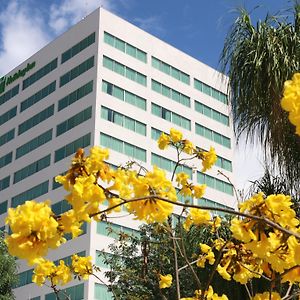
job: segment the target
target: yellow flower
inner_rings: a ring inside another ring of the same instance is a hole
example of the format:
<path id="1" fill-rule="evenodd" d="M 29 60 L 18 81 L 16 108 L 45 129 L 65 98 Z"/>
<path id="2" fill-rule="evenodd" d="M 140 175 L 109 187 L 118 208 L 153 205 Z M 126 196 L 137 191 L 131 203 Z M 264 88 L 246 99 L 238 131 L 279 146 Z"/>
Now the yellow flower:
<path id="1" fill-rule="evenodd" d="M 217 156 L 214 148 L 212 147 L 211 146 L 209 152 L 201 152 L 202 164 L 203 167 L 202 172 L 206 172 L 206 170 L 210 169 L 215 163 L 217 160 Z"/>
<path id="2" fill-rule="evenodd" d="M 180 132 L 180 131 L 173 128 L 171 128 L 170 131 L 170 137 L 172 141 L 172 142 L 176 143 L 182 140 L 183 134 L 182 136 L 182 132 Z"/>
<path id="3" fill-rule="evenodd" d="M 36 283 L 37 285 L 41 286 L 46 280 L 47 278 L 51 283 L 51 285 L 64 285 L 71 281 L 72 279 L 71 271 L 70 271 L 69 267 L 65 265 L 64 261 L 60 260 L 59 265 L 57 266 L 51 261 L 43 259 L 40 259 L 33 271 L 32 281 Z"/>
<path id="4" fill-rule="evenodd" d="M 159 149 L 163 150 L 167 148 L 170 143 L 170 137 L 164 133 L 162 133 L 157 142 L 158 144 Z"/>
<path id="5" fill-rule="evenodd" d="M 284 87 L 284 96 L 282 100 L 281 101 L 281 105 L 284 110 L 288 112 L 289 112 L 289 119 L 292 124 L 296 126 L 296 132 L 299 136 L 300 134 L 300 73 L 297 73 L 293 75 L 292 80 L 289 80 L 285 82 Z"/>
<path id="6" fill-rule="evenodd" d="M 11 227 L 12 234 L 7 236 L 5 241 L 11 254 L 20 258 L 27 260 L 29 264 L 33 264 L 38 259 L 47 255 L 49 247 L 53 249 L 59 247 L 61 243 L 64 243 L 63 233 L 59 229 L 59 223 L 56 221 L 49 205 L 50 201 L 39 203 L 32 201 L 26 201 L 24 204 L 20 205 L 16 208 L 10 208 L 8 211 L 8 215 L 5 222 Z"/>
<path id="7" fill-rule="evenodd" d="M 189 175 L 183 172 L 181 172 L 177 174 L 176 177 L 176 182 L 179 182 L 177 183 L 183 186 L 187 184 L 187 180 L 189 179 Z"/>
<path id="8" fill-rule="evenodd" d="M 171 274 L 165 275 L 161 275 L 160 273 L 159 278 L 160 276 L 159 284 L 159 288 L 161 289 L 165 288 L 169 288 L 171 286 L 172 282 L 172 276 Z"/>
<path id="9" fill-rule="evenodd" d="M 133 187 L 133 198 L 148 197 L 146 196 L 153 195 L 158 196 L 173 201 L 177 201 L 176 191 L 171 182 L 171 181 L 166 178 L 166 173 L 162 170 L 154 166 L 152 173 L 151 171 L 147 172 L 145 176 L 137 176 L 137 175 L 129 177 L 129 182 Z M 146 221 L 147 223 L 156 222 L 162 222 L 166 221 L 168 217 L 173 211 L 174 205 L 165 201 L 153 198 L 149 198 L 149 199 L 137 201 L 128 202 L 126 205 L 127 210 L 135 215 L 136 219 Z"/>
<path id="10" fill-rule="evenodd" d="M 81 257 L 76 254 L 75 253 L 72 257 L 72 269 L 75 274 L 79 275 L 82 279 L 87 280 L 90 274 L 91 275 L 93 273 L 92 264 L 91 262 L 92 258 L 91 256 L 85 257 Z"/>
<path id="11" fill-rule="evenodd" d="M 186 231 L 189 231 L 190 227 L 194 224 L 194 225 L 209 224 L 210 219 L 211 217 L 209 212 L 205 210 L 196 208 L 192 208 L 191 207 L 190 212 L 187 217 L 185 222 L 184 222 L 183 226 Z"/>
<path id="12" fill-rule="evenodd" d="M 203 197 L 205 193 L 206 187 L 206 185 L 204 184 L 200 185 L 194 185 L 192 189 L 193 189 L 194 195 L 195 198 L 199 199 Z"/>
<path id="13" fill-rule="evenodd" d="M 184 143 L 183 148 L 183 152 L 187 153 L 185 154 L 190 154 L 190 155 L 194 153 L 195 149 L 195 147 L 191 141 L 187 140 L 183 140 Z"/>
<path id="14" fill-rule="evenodd" d="M 252 299 L 253 300 L 279 300 L 281 299 L 280 295 L 276 292 L 272 292 L 270 296 L 270 293 L 269 292 L 265 292 L 263 293 L 259 293 L 255 295 Z"/>

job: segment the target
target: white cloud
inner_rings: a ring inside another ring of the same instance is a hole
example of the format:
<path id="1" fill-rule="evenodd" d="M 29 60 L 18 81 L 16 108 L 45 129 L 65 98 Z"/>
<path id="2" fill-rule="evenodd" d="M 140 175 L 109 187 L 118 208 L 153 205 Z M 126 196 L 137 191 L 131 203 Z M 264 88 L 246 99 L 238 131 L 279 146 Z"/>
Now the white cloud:
<path id="1" fill-rule="evenodd" d="M 134 18 L 134 20 L 133 20 L 136 25 L 142 29 L 153 34 L 163 34 L 165 31 L 161 24 L 161 17 L 159 16 L 149 16 L 151 17 L 143 18 Z"/>
<path id="2" fill-rule="evenodd" d="M 10 2 L 7 6 L 0 14 L 1 43 L 0 58 L 0 77 L 8 72 L 22 62 L 28 58 L 42 47 L 49 41 L 49 37 L 43 29 L 43 21 L 36 13 L 33 9 L 26 5 L 27 1 L 21 1 L 15 0 Z"/>
<path id="3" fill-rule="evenodd" d="M 101 6 L 109 10 L 115 10 L 111 0 L 64 0 L 59 4 L 52 4 L 50 7 L 50 16 L 49 25 L 55 34 L 59 34 L 63 32 L 67 29 L 74 24 L 78 22 L 85 16 L 100 6 Z"/>

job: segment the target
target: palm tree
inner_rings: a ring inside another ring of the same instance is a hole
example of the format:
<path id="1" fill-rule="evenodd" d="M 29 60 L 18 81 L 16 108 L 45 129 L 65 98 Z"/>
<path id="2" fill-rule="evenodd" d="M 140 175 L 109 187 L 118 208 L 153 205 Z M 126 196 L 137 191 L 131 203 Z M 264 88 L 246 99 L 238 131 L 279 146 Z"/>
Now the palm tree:
<path id="1" fill-rule="evenodd" d="M 290 190 L 300 195 L 300 137 L 294 134 L 295 128 L 288 120 L 287 113 L 282 110 L 280 104 L 284 82 L 292 77 L 295 72 L 300 71 L 300 2 L 295 2 L 292 8 L 292 14 L 286 17 L 272 16 L 268 15 L 264 20 L 252 24 L 250 16 L 246 10 L 242 9 L 238 17 L 232 26 L 226 38 L 220 59 L 222 71 L 227 72 L 229 79 L 229 87 L 231 98 L 231 104 L 235 130 L 238 142 L 241 135 L 245 133 L 247 142 L 253 143 L 256 139 L 263 145 L 266 160 L 271 161 L 276 172 L 281 174 L 287 181 Z"/>

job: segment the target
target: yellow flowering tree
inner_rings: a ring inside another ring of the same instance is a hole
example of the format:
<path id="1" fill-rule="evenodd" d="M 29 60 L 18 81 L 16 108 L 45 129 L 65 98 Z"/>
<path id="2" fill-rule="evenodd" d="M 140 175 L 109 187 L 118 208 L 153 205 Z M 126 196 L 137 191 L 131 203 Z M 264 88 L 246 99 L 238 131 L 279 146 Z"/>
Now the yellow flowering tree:
<path id="1" fill-rule="evenodd" d="M 177 173 L 177 168 L 188 160 L 197 159 L 201 160 L 203 172 L 211 168 L 217 158 L 214 148 L 206 151 L 197 148 L 176 129 L 171 129 L 168 135 L 163 133 L 158 140 L 158 147 L 163 150 L 170 146 L 177 152 L 177 161 L 170 180 L 164 171 L 155 166 L 152 170 L 148 170 L 134 162 L 123 168 L 113 169 L 105 162 L 109 156 L 108 150 L 97 147 L 90 148 L 90 154 L 86 156 L 82 149 L 78 150 L 67 173 L 56 177 L 56 181 L 62 184 L 68 193 L 65 198 L 71 206 L 70 210 L 60 215 L 55 215 L 50 206 L 50 201 L 40 202 L 28 201 L 14 209 L 9 209 L 6 223 L 10 226 L 11 234 L 6 236 L 6 243 L 11 254 L 26 260 L 30 265 L 34 265 L 33 281 L 42 286 L 47 279 L 56 294 L 59 286 L 68 283 L 74 275 L 84 280 L 91 276 L 97 276 L 90 257 L 81 257 L 73 254 L 71 264 L 67 265 L 61 260 L 58 265 L 46 259 L 49 249 L 56 249 L 66 242 L 66 235 L 71 234 L 74 239 L 81 233 L 84 222 L 89 222 L 93 219 L 98 222 L 106 220 L 113 211 L 118 211 L 122 206 L 138 220 L 148 223 L 161 223 L 168 226 L 168 219 L 173 212 L 175 205 L 182 207 L 182 215 L 185 219 L 183 226 L 187 232 L 194 226 L 208 226 L 213 232 L 222 224 L 219 217 L 213 218 L 209 211 L 211 209 L 233 214 L 230 227 L 232 237 L 227 240 L 220 238 L 199 245 L 200 253 L 194 260 L 183 253 L 187 266 L 191 272 L 191 278 L 196 281 L 198 288 L 189 298 L 180 298 L 179 267 L 177 257 L 179 249 L 176 244 L 176 238 L 170 232 L 170 238 L 173 242 L 175 269 L 174 274 L 158 274 L 158 284 L 161 289 L 166 289 L 175 283 L 178 299 L 228 299 L 226 295 L 217 294 L 211 285 L 213 275 L 218 274 L 225 280 L 234 280 L 246 288 L 250 299 L 291 299 L 292 286 L 300 284 L 300 223 L 292 206 L 292 198 L 287 195 L 266 195 L 259 193 L 239 205 L 238 210 L 231 210 L 201 206 L 188 202 L 177 202 L 178 194 L 194 199 L 203 197 L 206 185 L 194 185 L 186 173 Z M 289 118 L 296 127 L 296 133 L 300 135 L 300 74 L 295 74 L 291 81 L 286 82 L 281 106 L 289 112 Z M 253 295 L 249 287 L 253 278 L 264 278 L 269 284 L 268 289 L 262 293 Z M 209 265 L 213 268 L 206 281 L 200 281 L 193 268 L 205 268 Z M 287 289 L 278 289 L 279 284 L 286 284 Z M 104 202 L 108 203 L 108 208 L 102 209 Z"/>

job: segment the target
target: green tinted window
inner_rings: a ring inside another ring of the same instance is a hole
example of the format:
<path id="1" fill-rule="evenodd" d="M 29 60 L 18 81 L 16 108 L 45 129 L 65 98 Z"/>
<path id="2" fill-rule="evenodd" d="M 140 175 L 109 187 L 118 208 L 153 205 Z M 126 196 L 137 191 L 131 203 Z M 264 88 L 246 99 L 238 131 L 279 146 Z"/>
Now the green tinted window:
<path id="1" fill-rule="evenodd" d="M 25 100 L 21 102 L 20 112 L 21 112 L 27 109 L 36 103 L 40 101 L 55 91 L 56 87 L 56 81 L 54 81 L 36 93 Z"/>
<path id="2" fill-rule="evenodd" d="M 146 99 L 143 98 L 130 92 L 110 83 L 105 81 L 102 81 L 102 90 L 103 92 L 113 96 L 114 97 L 133 105 L 141 109 L 146 110 Z"/>
<path id="3" fill-rule="evenodd" d="M 202 125 L 200 125 L 196 123 L 196 134 L 200 135 L 217 143 L 224 146 L 224 147 L 231 148 L 231 145 L 230 138 L 229 138 L 218 133 L 210 129 L 209 129 Z"/>
<path id="4" fill-rule="evenodd" d="M 21 204 L 22 204 L 27 200 L 31 200 L 36 198 L 48 192 L 48 186 L 49 182 L 47 181 L 44 182 L 33 187 L 13 197 L 12 198 L 12 202 L 11 207 L 15 208 L 16 207 Z"/>
<path id="5" fill-rule="evenodd" d="M 151 110 L 152 114 L 171 122 L 179 126 L 188 130 L 191 130 L 191 121 L 186 118 L 175 113 L 160 106 L 153 103 L 151 105 Z"/>
<path id="6" fill-rule="evenodd" d="M 146 125 L 133 119 L 126 116 L 103 106 L 101 108 L 101 117 L 106 120 L 114 123 L 124 127 L 132 131 L 139 133 L 143 135 L 146 135 Z"/>
<path id="7" fill-rule="evenodd" d="M 59 111 L 67 107 L 77 101 L 81 99 L 85 96 L 89 94 L 93 91 L 93 81 L 91 81 L 86 84 L 82 86 L 76 90 L 66 96 L 58 101 L 58 111 Z"/>
<path id="8" fill-rule="evenodd" d="M 0 96 L 0 105 L 1 105 L 8 101 L 12 98 L 19 93 L 19 84 L 17 85 L 11 89 L 7 91 L 7 92 Z"/>
<path id="9" fill-rule="evenodd" d="M 0 191 L 5 189 L 9 187 L 10 183 L 10 176 L 8 176 L 2 179 L 0 179 Z"/>
<path id="10" fill-rule="evenodd" d="M 142 85 L 146 86 L 147 83 L 146 76 L 122 64 L 116 61 L 109 58 L 110 57 L 103 56 L 103 66 L 123 76 L 127 77 L 127 78 L 136 82 Z"/>
<path id="11" fill-rule="evenodd" d="M 142 161 L 146 162 L 146 150 L 118 139 L 103 133 L 101 133 L 100 136 L 100 144 L 105 147 L 109 148 L 115 151 L 125 154 Z"/>
<path id="12" fill-rule="evenodd" d="M 79 65 L 74 68 L 60 77 L 60 87 L 64 86 L 66 84 L 82 74 L 90 69 L 94 66 L 94 55 Z"/>
<path id="13" fill-rule="evenodd" d="M 224 181 L 213 177 L 207 174 L 201 173 L 202 172 L 197 172 L 197 182 L 201 184 L 206 184 L 210 187 L 218 190 L 224 193 L 231 195 L 233 195 L 233 186 L 230 184 Z"/>
<path id="14" fill-rule="evenodd" d="M 188 107 L 190 107 L 190 97 L 187 96 L 177 91 L 152 79 L 151 82 L 152 90 L 153 90 L 171 99 Z"/>
<path id="15" fill-rule="evenodd" d="M 49 155 L 46 156 L 21 169 L 17 171 L 14 173 L 13 182 L 14 184 L 36 173 L 42 170 L 50 165 L 51 157 L 50 153 Z"/>
<path id="16" fill-rule="evenodd" d="M 104 42 L 129 55 L 145 63 L 147 62 L 147 53 L 122 40 L 106 32 L 104 32 Z"/>
<path id="17" fill-rule="evenodd" d="M 228 103 L 227 95 L 208 85 L 200 81 L 201 80 L 194 79 L 194 87 L 198 90 L 208 95 L 225 104 L 229 104 Z"/>
<path id="18" fill-rule="evenodd" d="M 5 145 L 3 144 L 7 143 L 13 139 L 14 139 L 15 133 L 15 129 L 13 129 L 9 131 L 0 136 L 0 146 Z"/>
<path id="19" fill-rule="evenodd" d="M 56 136 L 58 136 L 68 131 L 86 121 L 91 118 L 92 114 L 92 108 L 91 106 L 73 116 L 65 121 L 57 125 L 56 130 Z"/>
<path id="20" fill-rule="evenodd" d="M 54 161 L 56 162 L 61 160 L 70 155 L 75 153 L 79 148 L 84 148 L 90 145 L 91 139 L 91 134 L 89 133 L 84 136 L 83 136 L 76 140 L 60 148 L 55 151 L 55 156 Z"/>
<path id="21" fill-rule="evenodd" d="M 7 211 L 8 204 L 8 200 L 5 201 L 1 203 L 0 204 L 0 215 L 6 213 Z"/>
<path id="22" fill-rule="evenodd" d="M 77 54 L 82 51 L 95 42 L 95 32 L 85 38 L 63 53 L 61 57 L 61 64 L 62 64 L 68 60 L 73 57 Z"/>
<path id="23" fill-rule="evenodd" d="M 18 126 L 18 135 L 20 135 L 30 129 L 42 122 L 50 117 L 54 114 L 54 104 L 51 105 L 39 113 L 35 115 L 29 119 L 25 121 Z"/>
<path id="24" fill-rule="evenodd" d="M 0 168 L 1 168 L 7 165 L 12 162 L 12 152 L 9 152 L 9 153 L 1 157 L 0 158 Z"/>
<path id="25" fill-rule="evenodd" d="M 195 100 L 195 110 L 201 113 L 202 114 L 206 115 L 206 116 L 227 126 L 229 126 L 229 117 L 207 106 Z"/>
<path id="26" fill-rule="evenodd" d="M 29 77 L 24 80 L 23 81 L 23 86 L 22 88 L 23 90 L 33 84 L 41 78 L 45 76 L 52 71 L 57 68 L 57 58 L 55 58 L 55 59 L 37 71 Z"/>
<path id="27" fill-rule="evenodd" d="M 44 144 L 52 140 L 52 129 L 49 130 L 35 138 L 24 144 L 16 149 L 16 159 L 34 150 Z"/>
<path id="28" fill-rule="evenodd" d="M 166 74 L 171 76 L 176 79 L 184 83 L 189 85 L 190 83 L 190 77 L 189 75 L 174 67 L 154 57 L 152 57 L 152 66 L 157 69 Z"/>
<path id="29" fill-rule="evenodd" d="M 67 297 L 67 299 L 74 300 L 83 300 L 84 298 L 84 283 L 78 285 L 61 290 L 58 293 L 58 297 L 63 299 Z M 45 296 L 45 300 L 55 300 L 57 299 L 57 295 L 54 293 L 50 293 Z"/>
<path id="30" fill-rule="evenodd" d="M 17 106 L 15 106 L 15 107 L 11 109 L 4 113 L 5 114 L 0 115 L 0 125 L 1 125 L 5 123 L 11 119 L 16 116 L 17 112 Z"/>

